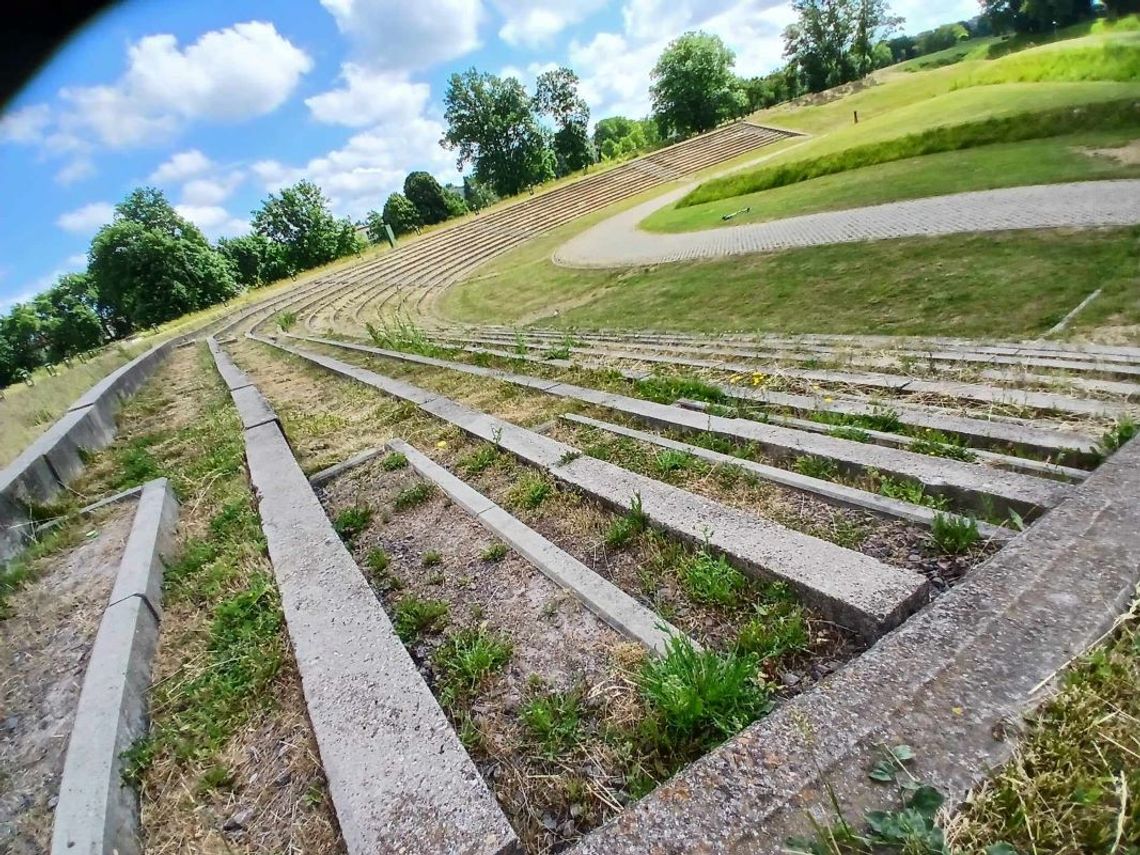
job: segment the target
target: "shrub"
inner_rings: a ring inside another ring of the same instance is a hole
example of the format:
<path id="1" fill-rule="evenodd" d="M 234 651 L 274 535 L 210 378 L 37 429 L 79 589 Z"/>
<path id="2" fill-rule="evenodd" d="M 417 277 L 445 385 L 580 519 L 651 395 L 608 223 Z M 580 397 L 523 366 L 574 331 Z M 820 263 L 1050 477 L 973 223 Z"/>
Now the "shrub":
<path id="1" fill-rule="evenodd" d="M 972 518 L 959 516 L 940 512 L 935 515 L 932 525 L 932 539 L 941 551 L 952 554 L 964 553 L 980 538 L 976 520 Z"/>
<path id="2" fill-rule="evenodd" d="M 664 657 L 648 659 L 637 678 L 640 689 L 649 706 L 661 716 L 666 732 L 675 739 L 708 748 L 731 736 L 770 710 L 772 703 L 768 692 L 756 680 L 757 661 L 753 656 L 732 651 L 723 653 L 711 650 L 698 650 L 686 637 L 679 636 L 669 639 Z"/>
<path id="3" fill-rule="evenodd" d="M 394 471 L 405 467 L 409 464 L 407 458 L 402 452 L 394 452 L 387 455 L 382 459 L 381 464 L 382 468 L 387 471 Z"/>

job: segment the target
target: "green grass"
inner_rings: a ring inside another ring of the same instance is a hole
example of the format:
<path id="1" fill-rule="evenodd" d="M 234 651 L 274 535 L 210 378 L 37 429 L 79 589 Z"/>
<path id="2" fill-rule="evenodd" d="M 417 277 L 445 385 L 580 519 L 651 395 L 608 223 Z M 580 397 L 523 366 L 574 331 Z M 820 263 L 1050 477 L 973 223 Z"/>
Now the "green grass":
<path id="1" fill-rule="evenodd" d="M 442 563 L 442 554 L 437 550 L 429 550 L 422 555 L 421 562 L 422 567 L 429 567 L 436 566 Z"/>
<path id="2" fill-rule="evenodd" d="M 1118 450 L 1126 443 L 1133 439 L 1140 431 L 1140 426 L 1135 421 L 1128 417 L 1123 417 L 1114 424 L 1112 428 L 1106 431 L 1096 445 L 1096 450 L 1102 457 L 1106 457 Z"/>
<path id="3" fill-rule="evenodd" d="M 662 717 L 665 729 L 670 738 L 681 745 L 696 744 L 708 748 L 720 743 L 769 711 L 772 705 L 769 693 L 756 679 L 757 661 L 753 656 L 730 651 L 697 650 L 685 637 L 674 637 L 668 641 L 666 656 L 648 659 L 638 676 L 638 685 L 649 706 Z"/>
<path id="4" fill-rule="evenodd" d="M 518 478 L 515 483 L 507 492 L 507 499 L 513 505 L 530 510 L 536 509 L 553 493 L 554 487 L 550 480 L 543 474 L 535 472 L 528 472 Z"/>
<path id="5" fill-rule="evenodd" d="M 509 660 L 512 652 L 512 646 L 508 638 L 481 628 L 464 628 L 449 636 L 435 654 L 435 663 L 443 676 L 445 694 L 454 697 L 476 691 L 480 685 L 492 675 L 503 668 Z"/>
<path id="6" fill-rule="evenodd" d="M 404 468 L 409 464 L 407 458 L 402 452 L 392 452 L 385 456 L 381 461 L 381 467 L 386 471 L 393 471 Z"/>
<path id="7" fill-rule="evenodd" d="M 554 759 L 562 756 L 575 747 L 579 738 L 580 721 L 583 715 L 581 693 L 576 691 L 561 693 L 551 693 L 532 698 L 521 707 L 520 717 L 524 726 L 547 758 Z"/>
<path id="8" fill-rule="evenodd" d="M 747 585 L 745 577 L 727 561 L 723 555 L 713 555 L 707 545 L 681 564 L 679 571 L 682 584 L 685 590 L 694 601 L 726 607 L 736 606 Z"/>
<path id="9" fill-rule="evenodd" d="M 1140 165 L 1127 165 L 1106 156 L 1088 154 L 1080 149 L 1103 149 L 1117 147 L 1140 137 L 1140 120 L 1134 127 L 1095 133 L 1080 133 L 911 157 L 733 197 L 684 207 L 666 206 L 639 223 L 641 228 L 651 231 L 671 233 L 760 222 L 823 211 L 838 210 L 953 193 L 1050 183 L 1135 177 L 1140 176 Z M 724 222 L 722 214 L 747 207 L 751 210 Z"/>
<path id="10" fill-rule="evenodd" d="M 606 545 L 615 548 L 621 548 L 629 544 L 649 528 L 650 521 L 648 515 L 643 511 L 641 497 L 638 493 L 631 500 L 630 509 L 623 515 L 614 520 L 606 534 L 605 541 Z"/>
<path id="11" fill-rule="evenodd" d="M 829 481 L 837 479 L 838 471 L 835 462 L 827 458 L 810 455 L 805 455 L 797 458 L 792 467 L 795 472 L 808 477 Z"/>
<path id="12" fill-rule="evenodd" d="M 426 600 L 410 595 L 401 599 L 397 604 L 394 611 L 394 625 L 398 636 L 406 644 L 410 643 L 426 632 L 441 630 L 446 625 L 449 612 L 448 603 L 438 600 Z"/>
<path id="13" fill-rule="evenodd" d="M 931 539 L 941 551 L 950 554 L 959 554 L 965 552 L 980 539 L 980 535 L 976 520 L 971 518 L 942 513 L 936 513 L 931 527 Z"/>
<path id="14" fill-rule="evenodd" d="M 702 184 L 679 201 L 675 207 L 682 208 L 730 198 L 739 207 L 739 197 L 864 167 L 937 153 L 1098 130 L 1132 129 L 1140 125 L 1140 112 L 1133 98 L 1124 100 L 1087 105 L 1078 111 L 1069 106 L 1051 110 L 992 117 L 955 125 L 934 127 L 887 141 L 877 141 L 810 158 L 734 173 Z"/>
<path id="15" fill-rule="evenodd" d="M 480 446 L 474 451 L 459 459 L 458 466 L 468 475 L 475 475 L 484 471 L 496 462 L 499 452 L 493 445 L 487 444 Z"/>
<path id="16" fill-rule="evenodd" d="M 786 654 L 806 650 L 810 642 L 805 615 L 802 608 L 785 589 L 781 589 L 782 596 L 776 596 L 769 590 L 770 600 L 756 605 L 754 615 L 740 630 L 735 647 L 739 652 L 756 656 L 761 660 L 774 659 Z"/>
<path id="17" fill-rule="evenodd" d="M 1074 332 L 1106 324 L 1140 324 L 1140 296 L 1135 289 L 1135 273 L 1140 255 L 1140 227 L 1075 232 L 1043 231 L 901 239 L 854 245 L 835 245 L 718 260 L 672 264 L 623 272 L 558 268 L 546 261 L 546 274 L 506 268 L 451 290 L 450 308 L 464 307 L 458 320 L 477 322 L 513 320 L 512 310 L 540 298 L 549 307 L 563 307 L 558 317 L 546 320 L 569 328 L 612 328 L 616 322 L 628 328 L 700 332 L 861 333 L 1027 338 L 1044 333 L 1091 292 L 1102 287 L 1104 292 L 1073 323 Z"/>
<path id="18" fill-rule="evenodd" d="M 397 511 L 401 511 L 416 507 L 428 501 L 436 492 L 434 485 L 425 481 L 419 481 L 413 485 L 400 491 L 394 499 L 394 506 Z"/>
<path id="19" fill-rule="evenodd" d="M 361 533 L 365 530 L 370 523 L 373 515 L 372 509 L 365 505 L 355 505 L 339 511 L 333 521 L 333 527 L 336 532 L 345 542 L 350 543 Z"/>
<path id="20" fill-rule="evenodd" d="M 495 542 L 484 549 L 481 553 L 481 558 L 485 561 L 496 563 L 500 561 L 509 554 L 509 549 L 506 544 L 499 542 Z"/>
<path id="21" fill-rule="evenodd" d="M 718 388 L 697 377 L 673 374 L 655 374 L 650 377 L 635 382 L 635 387 L 638 395 L 653 401 L 670 404 L 682 398 L 718 403 L 727 402 L 728 396 Z"/>

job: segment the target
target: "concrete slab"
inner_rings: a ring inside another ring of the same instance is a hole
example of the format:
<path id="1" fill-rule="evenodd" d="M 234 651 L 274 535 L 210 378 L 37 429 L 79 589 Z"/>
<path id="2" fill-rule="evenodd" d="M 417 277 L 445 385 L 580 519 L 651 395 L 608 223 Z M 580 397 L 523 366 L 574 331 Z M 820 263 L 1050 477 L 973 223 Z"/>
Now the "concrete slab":
<path id="1" fill-rule="evenodd" d="M 947 793 L 953 805 L 1017 747 L 1009 725 L 1044 700 L 1065 664 L 1104 634 L 1131 600 L 1140 577 L 1140 503 L 1140 442 L 1133 441 L 1109 460 L 1057 508 L 934 603 L 850 664 L 690 766 L 604 827 L 590 834 L 572 851 L 577 855 L 713 852 L 781 853 L 787 837 L 811 833 L 809 813 L 827 823 L 834 817 L 829 788 L 852 820 L 870 809 L 886 809 L 893 795 L 866 777 L 882 745 L 909 744 L 917 756 L 912 773 Z"/>
<path id="2" fill-rule="evenodd" d="M 146 731 L 146 709 L 151 663 L 157 646 L 163 557 L 172 547 L 178 507 L 167 480 L 162 478 L 144 485 L 112 593 L 93 644 L 68 745 L 55 814 L 51 850 L 52 854 L 141 853 L 137 794 L 122 783 L 123 755 Z"/>
<path id="3" fill-rule="evenodd" d="M 495 853 L 513 851 L 518 844 L 512 829 L 419 673 L 365 579 L 336 534 L 276 424 L 269 423 L 246 431 L 246 449 L 251 479 L 257 491 L 262 522 L 300 675 L 310 719 L 346 847 L 350 853 L 417 852 Z"/>
<path id="4" fill-rule="evenodd" d="M 415 470 L 438 486 L 452 500 L 559 586 L 575 595 L 587 608 L 616 630 L 662 656 L 671 637 L 684 635 L 664 619 L 563 550 L 405 442 L 393 439 L 387 444 L 391 450 L 405 454 Z"/>
<path id="5" fill-rule="evenodd" d="M 247 385 L 231 391 L 231 397 L 242 422 L 243 429 L 248 430 L 263 424 L 278 421 L 277 416 L 268 402 L 254 385 Z"/>
<path id="6" fill-rule="evenodd" d="M 229 356 L 222 348 L 219 341 L 210 335 L 206 340 L 214 359 L 217 370 L 231 392 L 252 385 L 254 381 L 247 373 L 237 367 Z"/>
<path id="7" fill-rule="evenodd" d="M 310 476 L 309 481 L 314 488 L 319 488 L 347 472 L 373 459 L 382 452 L 382 448 L 368 448 L 354 455 L 339 463 L 333 465 Z"/>

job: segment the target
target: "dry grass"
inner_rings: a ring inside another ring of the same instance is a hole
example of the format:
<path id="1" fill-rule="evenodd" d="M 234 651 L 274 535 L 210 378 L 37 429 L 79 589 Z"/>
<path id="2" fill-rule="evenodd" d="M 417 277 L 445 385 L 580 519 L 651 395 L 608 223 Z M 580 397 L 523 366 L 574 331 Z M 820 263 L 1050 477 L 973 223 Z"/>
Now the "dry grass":
<path id="1" fill-rule="evenodd" d="M 947 839 L 956 852 L 975 853 L 997 841 L 1006 841 L 1019 852 L 1064 855 L 1134 853 L 1140 836 L 1140 603 L 1138 599 L 1106 643 L 1085 655 L 1068 670 L 1059 693 L 1032 718 L 1029 731 L 1011 762 L 970 796 L 966 807 L 949 821 Z"/>

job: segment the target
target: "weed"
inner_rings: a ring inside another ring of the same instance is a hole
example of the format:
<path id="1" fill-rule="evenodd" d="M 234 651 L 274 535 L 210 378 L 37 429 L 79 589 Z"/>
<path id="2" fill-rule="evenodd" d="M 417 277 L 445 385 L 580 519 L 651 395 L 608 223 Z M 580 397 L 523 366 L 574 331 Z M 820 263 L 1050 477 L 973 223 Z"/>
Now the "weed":
<path id="1" fill-rule="evenodd" d="M 543 356 L 547 360 L 569 360 L 571 356 L 570 348 L 565 346 L 548 349 Z"/>
<path id="2" fill-rule="evenodd" d="M 415 484 L 400 491 L 394 501 L 394 507 L 397 511 L 401 511 L 413 508 L 429 500 L 435 493 L 435 485 L 425 481 L 420 481 Z"/>
<path id="3" fill-rule="evenodd" d="M 659 474 L 666 475 L 688 467 L 694 460 L 693 456 L 687 452 L 671 449 L 664 449 L 658 452 L 654 460 L 654 467 Z"/>
<path id="4" fill-rule="evenodd" d="M 484 740 L 483 735 L 469 713 L 463 713 L 459 718 L 459 724 L 457 731 L 461 743 L 469 753 L 481 752 L 484 748 Z"/>
<path id="5" fill-rule="evenodd" d="M 804 455 L 796 459 L 793 465 L 793 470 L 804 476 L 826 480 L 834 480 L 839 472 L 833 460 L 812 455 Z"/>
<path id="6" fill-rule="evenodd" d="M 386 471 L 393 471 L 404 468 L 408 465 L 408 461 L 406 455 L 400 452 L 392 452 L 384 457 L 381 462 L 381 467 Z"/>
<path id="7" fill-rule="evenodd" d="M 564 453 L 559 459 L 557 465 L 561 466 L 566 465 L 576 460 L 582 456 L 582 453 L 576 450 L 571 450 Z"/>
<path id="8" fill-rule="evenodd" d="M 382 573 L 386 571 L 390 564 L 390 557 L 384 549 L 377 547 L 370 550 L 367 555 L 365 561 L 367 568 L 374 573 Z"/>
<path id="9" fill-rule="evenodd" d="M 976 519 L 944 513 L 940 512 L 935 514 L 931 530 L 931 536 L 933 541 L 942 552 L 953 554 L 959 554 L 967 551 L 980 537 Z"/>
<path id="10" fill-rule="evenodd" d="M 405 644 L 411 643 L 424 632 L 441 630 L 446 624 L 449 611 L 448 603 L 437 600 L 425 600 L 409 595 L 400 600 L 395 607 L 395 617 L 394 624 L 397 634 Z"/>
<path id="11" fill-rule="evenodd" d="M 515 329 L 514 336 L 514 352 L 519 356 L 524 356 L 528 355 L 529 349 L 526 339 L 521 331 Z"/>
<path id="12" fill-rule="evenodd" d="M 776 602 L 756 605 L 755 615 L 740 629 L 735 648 L 742 653 L 755 655 L 762 660 L 779 657 L 786 653 L 807 650 L 809 639 L 806 622 L 802 608 L 794 601 L 782 600 Z"/>
<path id="13" fill-rule="evenodd" d="M 297 321 L 297 314 L 294 312 L 279 312 L 276 317 L 276 325 L 283 331 L 288 331 L 294 327 Z"/>
<path id="14" fill-rule="evenodd" d="M 738 570 L 731 565 L 723 555 L 713 556 L 706 539 L 706 544 L 679 568 L 680 576 L 685 589 L 693 599 L 699 602 L 727 606 L 735 605 L 746 585 L 746 579 Z"/>
<path id="15" fill-rule="evenodd" d="M 521 708 L 521 720 L 531 735 L 538 743 L 544 755 L 551 759 L 562 756 L 577 744 L 581 714 L 581 693 L 576 691 L 563 693 L 552 693 L 531 699 Z"/>
<path id="16" fill-rule="evenodd" d="M 844 425 L 832 428 L 828 431 L 828 435 L 838 438 L 850 440 L 863 443 L 867 443 L 871 442 L 871 437 L 868 432 L 858 427 Z"/>
<path id="17" fill-rule="evenodd" d="M 422 555 L 421 564 L 424 567 L 429 567 L 436 566 L 442 563 L 442 554 L 437 550 L 429 550 Z"/>
<path id="18" fill-rule="evenodd" d="M 454 351 L 435 344 L 424 331 L 409 318 L 397 315 L 390 320 L 384 318 L 378 327 L 368 323 L 366 327 L 370 337 L 376 346 L 383 349 L 415 353 L 433 357 L 448 358 L 454 355 Z"/>
<path id="19" fill-rule="evenodd" d="M 973 462 L 976 458 L 976 454 L 964 444 L 964 440 L 957 437 L 950 437 L 938 430 L 927 430 L 911 441 L 908 447 L 912 452 L 969 462 Z"/>
<path id="20" fill-rule="evenodd" d="M 770 710 L 772 703 L 768 691 L 756 681 L 756 657 L 731 651 L 698 650 L 686 637 L 676 636 L 667 641 L 666 655 L 648 660 L 642 667 L 637 682 L 646 701 L 662 718 L 666 733 L 674 740 L 709 748 L 731 736 Z"/>
<path id="21" fill-rule="evenodd" d="M 605 541 L 608 546 L 615 548 L 624 547 L 648 528 L 650 520 L 643 510 L 640 494 L 635 494 L 631 502 L 629 511 L 623 516 L 614 521 L 607 532 Z"/>
<path id="22" fill-rule="evenodd" d="M 553 485 L 543 474 L 535 472 L 528 472 L 519 478 L 507 493 L 507 498 L 512 504 L 527 509 L 534 509 L 540 506 L 553 492 Z"/>
<path id="23" fill-rule="evenodd" d="M 476 629 L 470 628 L 461 629 L 448 637 L 436 653 L 435 663 L 444 675 L 445 687 L 451 690 L 451 696 L 475 691 L 482 682 L 505 666 L 512 653 L 512 646 L 508 638 L 490 632 L 481 627 Z"/>
<path id="24" fill-rule="evenodd" d="M 458 460 L 458 465 L 466 474 L 471 475 L 479 474 L 491 466 L 496 462 L 499 453 L 495 445 L 480 445 L 476 450 Z"/>
<path id="25" fill-rule="evenodd" d="M 1101 457 L 1106 457 L 1120 448 L 1140 432 L 1140 426 L 1130 418 L 1124 417 L 1116 422 L 1111 429 L 1104 433 L 1101 439 L 1096 445 L 1095 449 Z"/>
<path id="26" fill-rule="evenodd" d="M 481 556 L 485 561 L 494 562 L 498 562 L 505 558 L 509 551 L 507 545 L 501 542 L 495 542 L 482 551 Z"/>
<path id="27" fill-rule="evenodd" d="M 333 528 L 343 541 L 350 543 L 361 533 L 365 530 L 371 521 L 373 514 L 371 508 L 365 505 L 355 505 L 344 509 L 337 514 L 333 521 Z"/>
<path id="28" fill-rule="evenodd" d="M 720 389 L 699 378 L 682 375 L 655 375 L 636 381 L 635 385 L 637 392 L 640 396 L 660 403 L 671 404 L 682 398 L 704 401 L 712 403 L 723 404 L 728 402 L 728 396 Z"/>
<path id="29" fill-rule="evenodd" d="M 890 498 L 936 509 L 945 509 L 949 503 L 946 497 L 929 495 L 925 493 L 925 486 L 919 482 L 894 479 L 888 476 L 879 476 L 875 473 L 870 473 L 872 480 L 879 480 L 878 493 Z"/>

